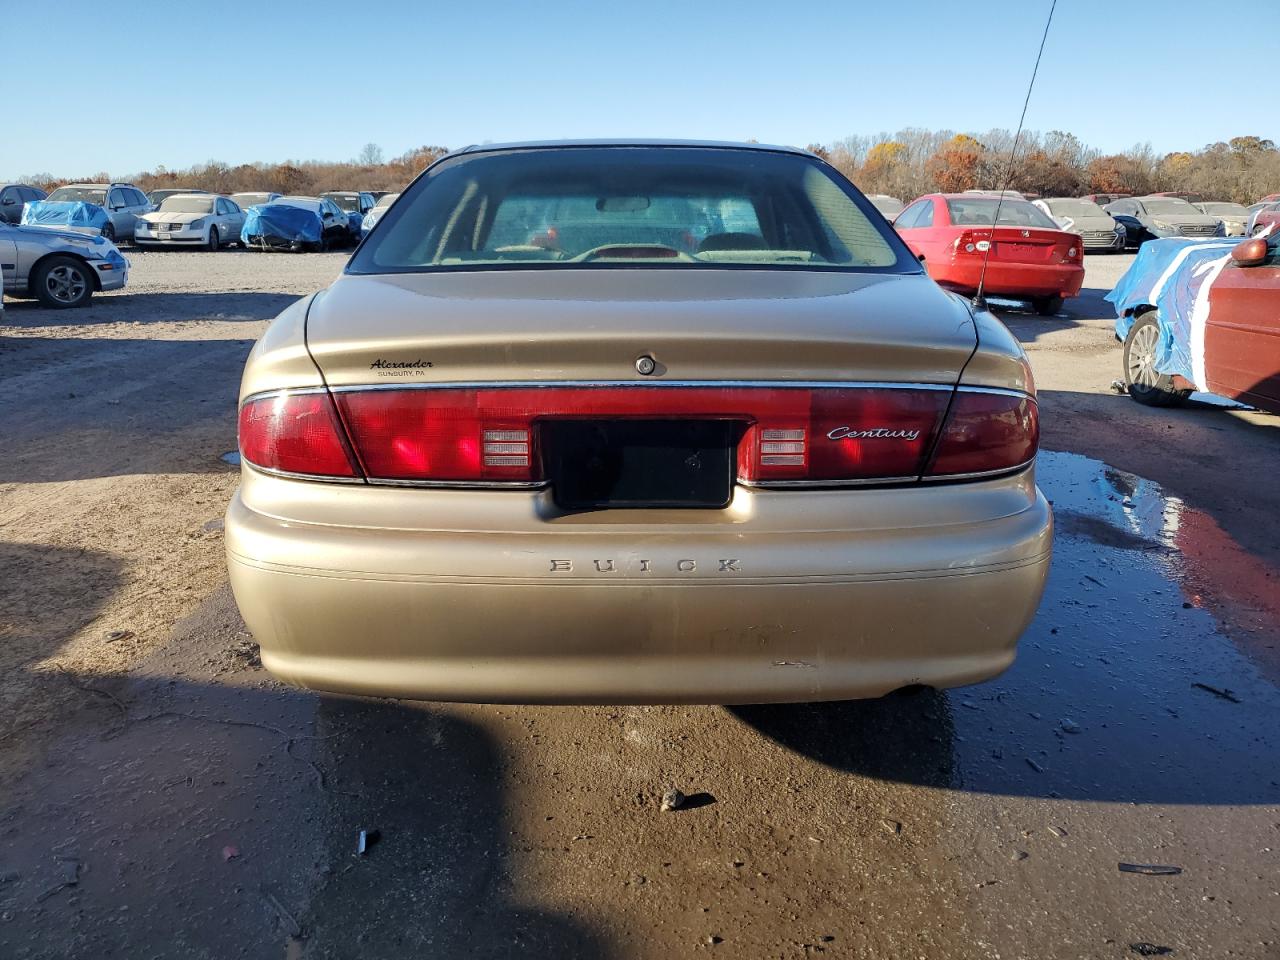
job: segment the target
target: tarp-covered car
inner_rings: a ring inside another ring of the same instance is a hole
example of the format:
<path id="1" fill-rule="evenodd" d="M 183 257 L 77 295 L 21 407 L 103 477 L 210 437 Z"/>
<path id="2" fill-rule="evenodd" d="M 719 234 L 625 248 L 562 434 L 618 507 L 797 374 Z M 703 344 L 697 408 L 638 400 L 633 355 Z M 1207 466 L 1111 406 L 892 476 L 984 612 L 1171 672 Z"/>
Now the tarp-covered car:
<path id="1" fill-rule="evenodd" d="M 120 289 L 126 285 L 129 264 L 114 244 L 102 237 L 42 228 L 16 226 L 0 223 L 0 261 L 5 296 L 37 298 L 46 307 L 58 309 L 82 306 L 88 303 L 94 292 Z"/>
<path id="2" fill-rule="evenodd" d="M 1178 403 L 1196 389 L 1280 412 L 1280 313 L 1274 305 L 1280 300 L 1280 231 L 1272 231 L 1264 238 L 1216 240 L 1159 239 L 1144 244 L 1134 262 L 1106 299 L 1117 306 L 1116 335 L 1123 343 L 1124 381 L 1133 399 L 1154 407 Z"/>
<path id="3" fill-rule="evenodd" d="M 321 218 L 317 212 L 290 204 L 274 202 L 250 207 L 246 213 L 240 239 L 246 249 L 303 251 L 324 248 Z"/>
<path id="4" fill-rule="evenodd" d="M 98 204 L 82 201 L 56 201 L 45 200 L 26 203 L 20 222 L 22 226 L 36 227 L 100 237 L 110 221 L 105 209 Z"/>

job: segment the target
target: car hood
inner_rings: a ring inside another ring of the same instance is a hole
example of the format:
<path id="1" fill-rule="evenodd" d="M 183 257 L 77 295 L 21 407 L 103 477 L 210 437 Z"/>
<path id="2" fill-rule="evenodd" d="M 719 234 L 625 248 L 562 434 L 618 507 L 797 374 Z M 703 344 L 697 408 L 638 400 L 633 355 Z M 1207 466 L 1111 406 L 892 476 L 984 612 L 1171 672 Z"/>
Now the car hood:
<path id="1" fill-rule="evenodd" d="M 104 245 L 112 246 L 109 241 L 102 237 L 100 230 L 93 227 L 78 227 L 62 225 L 45 226 L 38 224 L 27 224 L 12 228 L 29 237 L 38 237 L 42 239 L 57 238 L 82 242 L 87 238 L 99 241 Z"/>
<path id="2" fill-rule="evenodd" d="M 1073 221 L 1070 227 L 1064 228 L 1071 232 L 1092 231 L 1115 231 L 1115 220 L 1109 216 L 1085 216 L 1069 218 Z"/>
<path id="3" fill-rule="evenodd" d="M 203 213 L 173 212 L 166 212 L 154 211 L 137 217 L 149 223 L 189 223 L 199 219 L 215 216 L 215 214 L 207 212 Z"/>
<path id="4" fill-rule="evenodd" d="M 1204 214 L 1188 214 L 1184 213 L 1168 214 L 1147 213 L 1143 215 L 1141 219 L 1150 221 L 1157 220 L 1176 225 L 1216 225 L 1218 221 L 1217 217 Z"/>
<path id="5" fill-rule="evenodd" d="M 658 376 L 668 380 L 867 380 L 954 383 L 977 345 L 976 329 L 967 306 L 923 275 L 871 274 L 777 270 L 550 268 L 385 275 L 345 275 L 314 299 L 307 320 L 307 345 L 330 385 L 507 380 L 636 380 L 636 359 L 648 353 L 658 362 Z"/>

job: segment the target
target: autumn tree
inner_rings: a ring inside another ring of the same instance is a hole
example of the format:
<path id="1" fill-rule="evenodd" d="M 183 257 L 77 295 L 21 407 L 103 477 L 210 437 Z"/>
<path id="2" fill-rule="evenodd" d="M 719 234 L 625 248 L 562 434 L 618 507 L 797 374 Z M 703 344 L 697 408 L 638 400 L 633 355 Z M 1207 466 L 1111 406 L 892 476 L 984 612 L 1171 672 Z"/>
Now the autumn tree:
<path id="1" fill-rule="evenodd" d="M 974 138 L 965 134 L 957 134 L 926 162 L 926 169 L 941 192 L 960 192 L 978 186 L 980 161 L 985 147 Z"/>

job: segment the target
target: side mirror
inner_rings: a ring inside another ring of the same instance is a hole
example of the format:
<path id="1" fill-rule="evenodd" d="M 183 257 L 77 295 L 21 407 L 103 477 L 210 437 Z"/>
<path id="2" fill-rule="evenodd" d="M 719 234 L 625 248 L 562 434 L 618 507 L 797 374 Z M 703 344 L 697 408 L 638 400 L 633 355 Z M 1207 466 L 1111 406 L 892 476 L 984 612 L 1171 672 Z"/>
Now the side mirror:
<path id="1" fill-rule="evenodd" d="M 1238 244 L 1232 249 L 1231 256 L 1236 265 L 1242 267 L 1256 266 L 1264 263 L 1267 258 L 1267 241 L 1262 238 L 1251 238 Z"/>
<path id="2" fill-rule="evenodd" d="M 917 260 L 922 263 L 924 263 L 926 259 L 925 253 L 918 253 L 917 256 Z"/>

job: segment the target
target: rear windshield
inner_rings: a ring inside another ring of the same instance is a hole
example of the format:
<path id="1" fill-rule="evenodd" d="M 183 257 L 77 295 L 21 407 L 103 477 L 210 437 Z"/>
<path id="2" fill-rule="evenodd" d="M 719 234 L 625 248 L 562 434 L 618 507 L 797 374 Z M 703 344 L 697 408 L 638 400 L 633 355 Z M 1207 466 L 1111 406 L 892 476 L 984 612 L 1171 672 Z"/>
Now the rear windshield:
<path id="1" fill-rule="evenodd" d="M 1147 212 L 1151 214 L 1200 214 L 1188 201 L 1177 198 L 1149 198 L 1141 201 Z"/>
<path id="2" fill-rule="evenodd" d="M 458 156 L 439 163 L 410 187 L 351 261 L 349 272 L 368 273 L 485 269 L 538 269 L 620 267 L 795 269 L 918 272 L 917 262 L 862 196 L 810 157 L 760 150 L 669 147 L 567 147 L 516 150 Z"/>
<path id="3" fill-rule="evenodd" d="M 336 194 L 332 193 L 321 195 L 326 199 L 330 200 L 340 207 L 345 212 L 359 212 L 359 197 L 355 194 Z"/>
<path id="4" fill-rule="evenodd" d="M 86 202 L 105 206 L 105 190 L 69 187 L 59 187 L 47 198 L 51 201 L 64 202 Z"/>
<path id="5" fill-rule="evenodd" d="M 213 197 L 208 199 L 191 197 L 171 196 L 162 200 L 160 211 L 168 213 L 211 213 L 213 209 Z"/>
<path id="6" fill-rule="evenodd" d="M 998 224 L 1003 225 L 1059 229 L 1058 225 L 1041 210 L 1025 200 L 990 198 L 967 197 L 946 199 L 951 221 L 954 225 L 992 225 L 998 212 Z"/>

